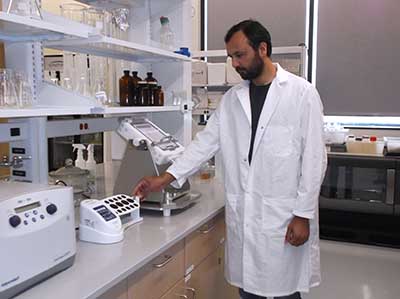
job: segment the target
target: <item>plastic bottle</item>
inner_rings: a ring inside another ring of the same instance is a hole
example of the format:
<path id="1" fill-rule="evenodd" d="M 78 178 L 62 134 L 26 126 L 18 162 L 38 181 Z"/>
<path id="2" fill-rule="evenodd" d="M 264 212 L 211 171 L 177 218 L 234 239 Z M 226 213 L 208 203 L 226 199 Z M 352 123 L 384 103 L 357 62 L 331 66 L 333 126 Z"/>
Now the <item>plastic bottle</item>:
<path id="1" fill-rule="evenodd" d="M 173 48 L 174 46 L 174 34 L 171 29 L 168 17 L 167 17 L 161 16 L 163 17 L 160 17 L 161 28 L 160 29 L 160 43 L 166 48 Z"/>
<path id="2" fill-rule="evenodd" d="M 86 169 L 89 170 L 91 175 L 95 176 L 96 174 L 96 162 L 94 158 L 94 144 L 89 144 L 88 149 L 88 158 L 86 162 Z"/>
<path id="3" fill-rule="evenodd" d="M 85 148 L 86 147 L 82 144 L 73 144 L 73 146 L 74 150 L 72 151 L 77 151 L 77 157 L 75 161 L 75 166 L 81 168 L 81 169 L 85 169 L 86 167 L 86 162 L 83 157 L 83 151 Z"/>

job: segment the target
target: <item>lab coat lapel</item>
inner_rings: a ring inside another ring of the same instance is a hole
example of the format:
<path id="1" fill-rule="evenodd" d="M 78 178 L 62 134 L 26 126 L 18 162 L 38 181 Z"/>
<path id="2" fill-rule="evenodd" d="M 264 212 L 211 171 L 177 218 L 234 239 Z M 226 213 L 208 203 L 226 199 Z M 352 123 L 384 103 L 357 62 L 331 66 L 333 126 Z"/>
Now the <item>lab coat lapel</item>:
<path id="1" fill-rule="evenodd" d="M 249 122 L 250 125 L 251 123 L 251 108 L 250 104 L 249 87 L 249 82 L 247 81 L 245 81 L 241 83 L 241 88 L 239 88 L 236 92 L 237 97 L 242 107 Z"/>
<path id="2" fill-rule="evenodd" d="M 259 145 L 273 115 L 277 107 L 279 102 L 282 95 L 281 89 L 281 85 L 288 79 L 285 71 L 278 64 L 274 64 L 277 68 L 277 73 L 275 79 L 273 80 L 266 98 L 264 104 L 260 117 L 254 143 L 253 150 L 253 157 L 256 155 L 257 149 Z"/>

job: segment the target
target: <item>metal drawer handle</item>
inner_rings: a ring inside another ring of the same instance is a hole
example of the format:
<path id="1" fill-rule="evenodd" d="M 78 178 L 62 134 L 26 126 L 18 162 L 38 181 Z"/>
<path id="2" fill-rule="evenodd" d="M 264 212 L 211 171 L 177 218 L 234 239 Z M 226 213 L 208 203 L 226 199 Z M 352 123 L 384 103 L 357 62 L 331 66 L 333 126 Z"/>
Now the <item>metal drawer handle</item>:
<path id="1" fill-rule="evenodd" d="M 387 169 L 387 173 L 386 192 L 386 204 L 391 205 L 395 204 L 394 203 L 395 191 L 394 193 L 395 187 L 395 170 L 393 169 Z"/>
<path id="2" fill-rule="evenodd" d="M 187 290 L 191 292 L 192 292 L 193 296 L 192 299 L 195 299 L 196 297 L 196 292 L 195 288 L 187 287 L 185 287 L 185 290 Z"/>
<path id="3" fill-rule="evenodd" d="M 174 294 L 180 298 L 183 298 L 188 299 L 188 296 L 181 294 Z"/>
<path id="4" fill-rule="evenodd" d="M 172 256 L 167 255 L 163 256 L 167 259 L 166 260 L 158 264 L 154 264 L 152 265 L 156 268 L 161 268 L 165 266 L 167 264 L 172 260 Z"/>
<path id="5" fill-rule="evenodd" d="M 216 227 L 215 223 L 213 226 L 209 227 L 206 229 L 201 229 L 198 231 L 202 234 L 207 234 L 216 228 Z"/>

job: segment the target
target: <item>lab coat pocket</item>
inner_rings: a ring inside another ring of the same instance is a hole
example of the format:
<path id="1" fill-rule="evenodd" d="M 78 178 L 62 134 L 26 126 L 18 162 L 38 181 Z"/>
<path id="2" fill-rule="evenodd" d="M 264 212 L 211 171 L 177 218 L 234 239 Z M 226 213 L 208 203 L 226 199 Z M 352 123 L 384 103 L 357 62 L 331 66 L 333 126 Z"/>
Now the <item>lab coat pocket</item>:
<path id="1" fill-rule="evenodd" d="M 274 283 L 270 285 L 274 289 L 273 293 L 289 293 L 294 292 L 299 289 L 304 289 L 304 286 L 307 285 L 309 268 L 308 258 L 309 250 L 309 246 L 308 242 L 301 246 L 297 247 L 293 246 L 285 241 L 285 234 L 281 233 L 272 233 L 269 237 L 268 244 L 269 268 L 268 266 L 269 276 Z"/>
<path id="2" fill-rule="evenodd" d="M 227 237 L 239 241 L 242 235 L 240 230 L 241 226 L 240 224 L 243 218 L 241 212 L 239 201 L 243 200 L 243 196 L 234 194 L 227 194 L 226 197 L 225 213 L 226 223 Z"/>
<path id="3" fill-rule="evenodd" d="M 276 125 L 272 125 L 267 128 L 266 135 L 264 139 L 265 151 L 267 154 L 272 155 L 278 157 L 290 156 L 293 152 L 293 130 L 291 127 Z"/>
<path id="4" fill-rule="evenodd" d="M 226 237 L 227 239 L 225 251 L 226 271 L 228 281 L 241 281 L 242 266 L 241 265 L 242 258 L 243 234 L 242 224 L 243 218 L 240 207 L 240 203 L 243 199 L 243 196 L 234 194 L 227 194 L 226 197 L 225 213 L 226 225 Z"/>

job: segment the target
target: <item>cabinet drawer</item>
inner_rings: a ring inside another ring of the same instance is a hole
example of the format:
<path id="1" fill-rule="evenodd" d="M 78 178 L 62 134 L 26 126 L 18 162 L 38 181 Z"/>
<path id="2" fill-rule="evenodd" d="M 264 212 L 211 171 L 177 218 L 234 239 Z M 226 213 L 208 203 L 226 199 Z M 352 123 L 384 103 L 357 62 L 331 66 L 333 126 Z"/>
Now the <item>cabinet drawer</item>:
<path id="1" fill-rule="evenodd" d="M 225 229 L 224 214 L 222 213 L 214 218 L 194 232 L 185 239 L 185 268 L 186 274 L 190 273 L 199 263 L 215 250 L 224 239 L 225 235 Z"/>
<path id="2" fill-rule="evenodd" d="M 180 241 L 153 260 L 128 278 L 128 299 L 153 299 L 160 298 L 165 292 L 176 284 L 184 275 L 184 241 Z"/>

